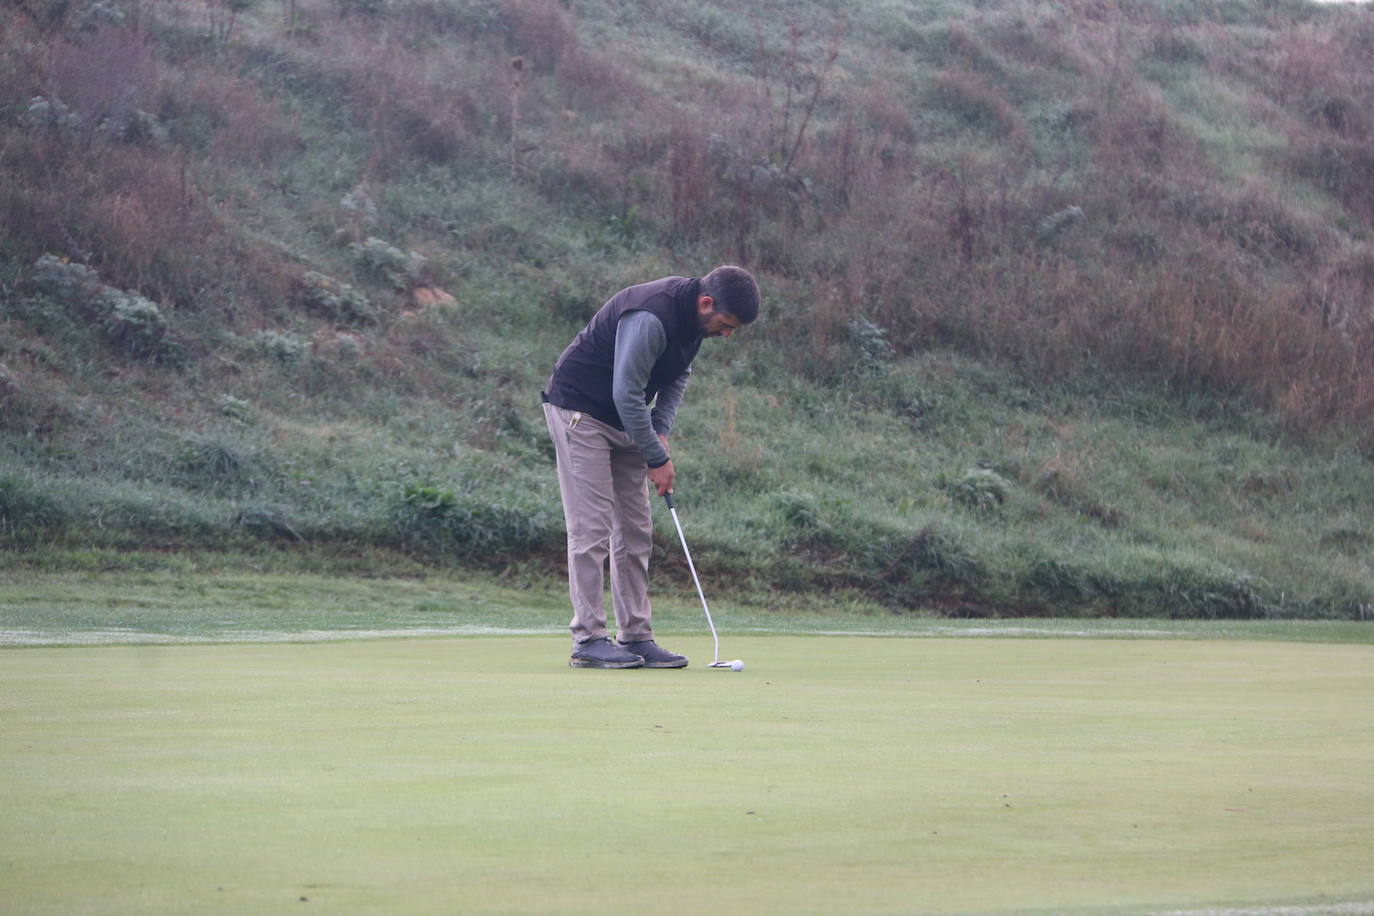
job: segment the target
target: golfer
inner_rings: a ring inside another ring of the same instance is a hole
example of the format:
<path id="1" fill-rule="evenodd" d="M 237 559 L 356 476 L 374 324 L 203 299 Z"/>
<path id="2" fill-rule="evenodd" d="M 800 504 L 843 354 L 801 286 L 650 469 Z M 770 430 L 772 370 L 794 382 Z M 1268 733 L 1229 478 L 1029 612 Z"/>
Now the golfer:
<path id="1" fill-rule="evenodd" d="M 651 510 L 646 480 L 662 495 L 672 491 L 675 473 L 667 442 L 690 373 L 691 363 L 705 337 L 727 337 L 756 318 L 760 296 L 754 276 L 740 267 L 722 265 L 701 278 L 668 277 L 621 290 L 607 301 L 559 357 L 543 394 L 546 419 L 555 447 L 558 477 L 567 528 L 569 590 L 573 609 L 571 666 L 598 668 L 681 668 L 688 660 L 655 644 L 648 593 L 648 569 L 651 546 Z M 603 602 L 604 564 L 609 555 L 617 640 L 610 639 Z"/>

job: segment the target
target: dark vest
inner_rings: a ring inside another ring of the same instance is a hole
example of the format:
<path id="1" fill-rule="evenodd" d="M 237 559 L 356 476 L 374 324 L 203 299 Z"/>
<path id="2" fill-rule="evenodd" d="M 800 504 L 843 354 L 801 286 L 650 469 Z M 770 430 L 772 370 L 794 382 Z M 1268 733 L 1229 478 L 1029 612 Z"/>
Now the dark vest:
<path id="1" fill-rule="evenodd" d="M 624 428 L 612 398 L 612 383 L 616 329 L 620 318 L 629 311 L 642 310 L 655 315 L 663 325 L 667 339 L 665 349 L 652 368 L 645 392 L 646 404 L 651 403 L 660 390 L 686 373 L 702 342 L 695 311 L 701 282 L 696 278 L 668 277 L 621 290 L 605 303 L 559 357 L 545 392 L 545 400 L 559 407 L 583 412 L 618 429 Z"/>

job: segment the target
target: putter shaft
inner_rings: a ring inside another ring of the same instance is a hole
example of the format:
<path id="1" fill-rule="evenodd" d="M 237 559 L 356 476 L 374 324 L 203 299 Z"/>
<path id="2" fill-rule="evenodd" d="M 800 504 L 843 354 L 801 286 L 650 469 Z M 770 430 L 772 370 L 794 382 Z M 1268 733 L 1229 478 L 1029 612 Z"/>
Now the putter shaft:
<path id="1" fill-rule="evenodd" d="M 712 667 L 729 666 L 719 660 L 719 641 L 716 629 L 690 553 L 680 521 L 673 502 L 671 493 L 665 493 L 664 498 L 673 519 L 683 550 L 713 638 L 713 662 L 708 666 Z"/>

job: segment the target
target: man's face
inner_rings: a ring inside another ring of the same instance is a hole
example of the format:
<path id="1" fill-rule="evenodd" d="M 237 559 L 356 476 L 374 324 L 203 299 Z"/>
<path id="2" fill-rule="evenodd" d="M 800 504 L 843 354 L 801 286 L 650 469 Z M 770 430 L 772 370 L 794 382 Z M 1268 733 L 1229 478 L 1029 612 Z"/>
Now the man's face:
<path id="1" fill-rule="evenodd" d="M 736 317 L 725 312 L 716 310 L 713 299 L 708 296 L 701 296 L 698 301 L 698 323 L 703 337 L 728 337 L 741 326 L 740 320 Z"/>

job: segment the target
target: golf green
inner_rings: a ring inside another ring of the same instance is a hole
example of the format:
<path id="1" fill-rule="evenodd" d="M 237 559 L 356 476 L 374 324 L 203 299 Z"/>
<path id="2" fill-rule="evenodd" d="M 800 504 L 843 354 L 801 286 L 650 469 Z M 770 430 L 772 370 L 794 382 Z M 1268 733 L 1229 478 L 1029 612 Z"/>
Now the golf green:
<path id="1" fill-rule="evenodd" d="M 1374 888 L 1374 646 L 1294 643 L 755 636 L 729 639 L 728 652 L 746 660 L 744 672 L 701 668 L 709 640 L 669 641 L 699 662 L 684 671 L 569 670 L 564 638 L 543 636 L 283 644 L 6 650 L 0 658 L 0 909 L 8 913 L 261 911 L 566 913 L 631 912 L 845 913 L 1165 910 L 1346 902 L 1341 912 L 1369 912 Z"/>

